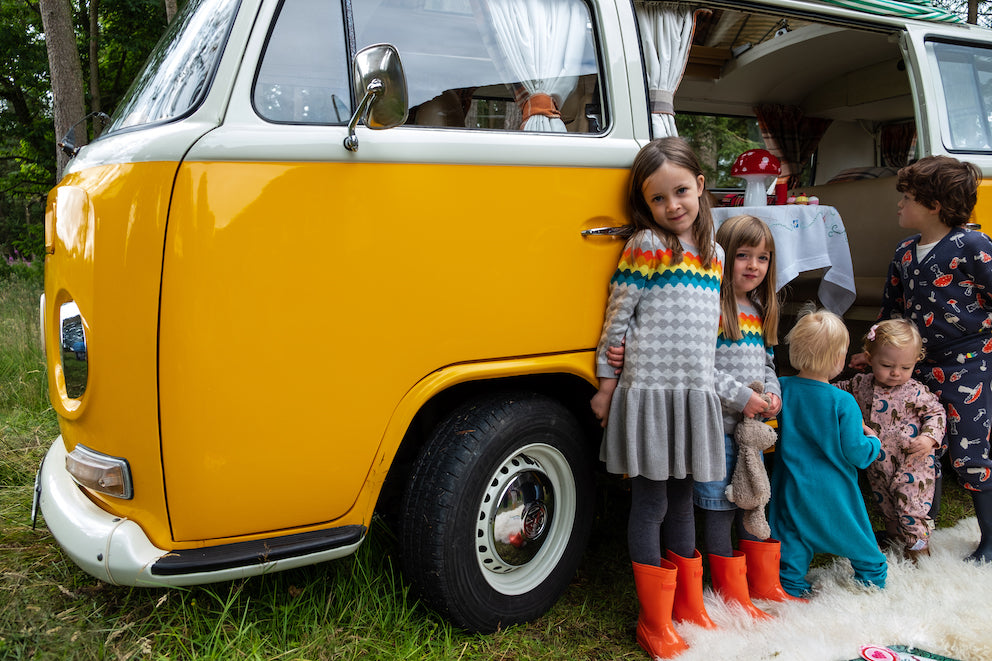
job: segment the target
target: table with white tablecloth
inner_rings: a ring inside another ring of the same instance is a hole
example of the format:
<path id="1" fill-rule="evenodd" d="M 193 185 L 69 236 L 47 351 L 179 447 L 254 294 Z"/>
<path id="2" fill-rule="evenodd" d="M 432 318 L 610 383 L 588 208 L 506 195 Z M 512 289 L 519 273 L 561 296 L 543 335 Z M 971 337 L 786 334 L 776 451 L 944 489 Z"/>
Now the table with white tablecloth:
<path id="1" fill-rule="evenodd" d="M 845 226 L 836 208 L 826 205 L 772 205 L 760 207 L 714 207 L 713 217 L 716 227 L 729 218 L 737 215 L 748 214 L 760 218 L 769 226 L 775 241 L 776 277 L 778 290 L 794 279 L 802 272 L 826 269 L 818 290 L 818 295 L 825 308 L 842 315 L 854 302 L 856 294 L 852 261 Z"/>

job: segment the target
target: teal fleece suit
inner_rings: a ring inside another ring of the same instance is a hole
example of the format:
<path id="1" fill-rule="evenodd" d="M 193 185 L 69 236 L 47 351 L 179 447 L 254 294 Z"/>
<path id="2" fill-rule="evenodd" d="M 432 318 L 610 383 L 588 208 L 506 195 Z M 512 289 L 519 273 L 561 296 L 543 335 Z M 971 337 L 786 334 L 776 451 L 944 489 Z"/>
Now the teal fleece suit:
<path id="1" fill-rule="evenodd" d="M 783 587 L 789 594 L 800 597 L 812 589 L 806 578 L 814 553 L 828 553 L 850 559 L 857 581 L 884 588 L 887 574 L 886 558 L 878 548 L 858 483 L 858 472 L 873 462 L 880 452 L 880 439 L 863 434 L 861 410 L 853 396 L 827 383 L 796 377 L 782 377 L 781 382 L 783 406 L 779 418 L 781 435 L 772 470 L 769 521 L 773 537 L 781 541 L 780 579 Z"/>

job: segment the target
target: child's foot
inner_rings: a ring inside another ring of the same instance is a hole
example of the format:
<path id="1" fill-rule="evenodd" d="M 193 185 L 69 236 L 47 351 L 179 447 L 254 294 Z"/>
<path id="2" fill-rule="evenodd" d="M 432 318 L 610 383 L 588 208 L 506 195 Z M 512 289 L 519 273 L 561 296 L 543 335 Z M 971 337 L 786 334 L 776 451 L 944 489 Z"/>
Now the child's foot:
<path id="1" fill-rule="evenodd" d="M 918 549 L 911 547 L 906 547 L 904 550 L 904 558 L 916 564 L 921 556 L 926 557 L 930 557 L 930 551 L 929 546 L 925 545 L 923 547 Z"/>
<path id="2" fill-rule="evenodd" d="M 984 543 L 980 543 L 977 549 L 970 555 L 965 558 L 966 561 L 981 563 L 988 563 L 992 564 L 992 544 L 983 542 Z"/>

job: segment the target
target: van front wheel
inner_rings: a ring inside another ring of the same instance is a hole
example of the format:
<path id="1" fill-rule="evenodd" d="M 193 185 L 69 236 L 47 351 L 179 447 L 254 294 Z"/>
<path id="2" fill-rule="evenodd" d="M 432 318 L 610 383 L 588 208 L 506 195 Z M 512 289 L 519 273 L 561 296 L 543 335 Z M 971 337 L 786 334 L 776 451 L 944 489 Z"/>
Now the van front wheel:
<path id="1" fill-rule="evenodd" d="M 581 429 L 572 414 L 558 402 L 538 394 L 520 393 L 484 398 L 454 412 L 438 426 L 416 462 L 403 502 L 401 539 L 404 572 L 426 603 L 457 625 L 470 631 L 487 632 L 536 618 L 548 610 L 566 589 L 579 563 L 589 535 L 593 515 L 591 468 Z"/>

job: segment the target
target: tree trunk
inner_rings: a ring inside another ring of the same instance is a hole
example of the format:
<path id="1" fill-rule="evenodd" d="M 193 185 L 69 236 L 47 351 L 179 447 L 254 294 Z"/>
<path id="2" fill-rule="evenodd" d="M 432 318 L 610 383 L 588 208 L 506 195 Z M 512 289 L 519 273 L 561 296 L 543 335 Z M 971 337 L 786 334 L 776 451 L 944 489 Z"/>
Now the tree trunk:
<path id="1" fill-rule="evenodd" d="M 968 0 L 967 7 L 968 5 L 967 14 L 967 22 L 970 24 L 977 24 L 978 20 L 978 8 L 979 0 Z"/>
<path id="2" fill-rule="evenodd" d="M 68 0 L 39 0 L 50 70 L 53 96 L 53 111 L 56 139 L 60 140 L 74 124 L 83 118 L 85 114 L 82 68 L 75 41 L 70 6 Z M 69 157 L 56 146 L 57 158 L 57 179 L 61 179 L 62 173 Z M 76 141 L 77 146 L 87 143 L 85 130 L 77 132 Z"/>
<path id="3" fill-rule="evenodd" d="M 165 6 L 167 18 L 167 24 L 171 23 L 172 20 L 177 11 L 177 0 L 165 0 Z"/>

